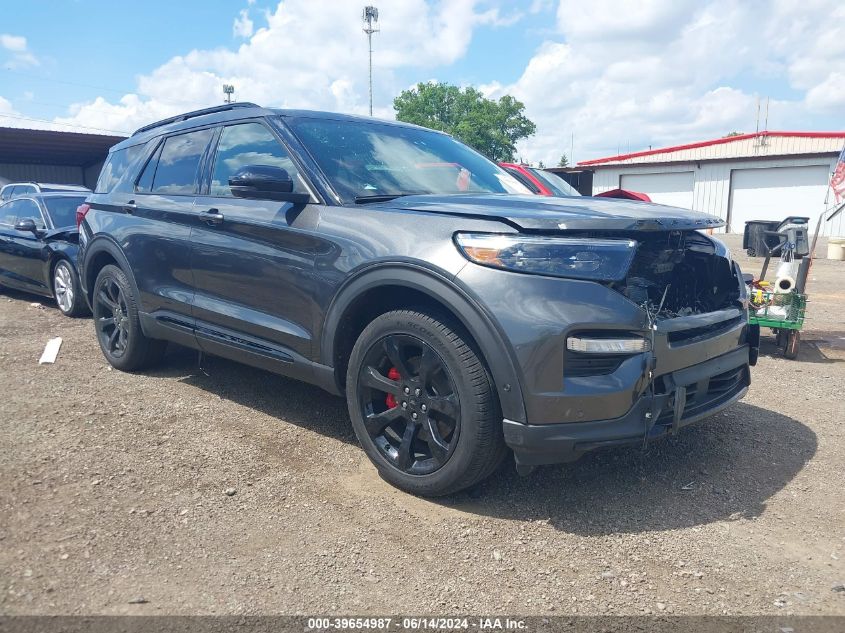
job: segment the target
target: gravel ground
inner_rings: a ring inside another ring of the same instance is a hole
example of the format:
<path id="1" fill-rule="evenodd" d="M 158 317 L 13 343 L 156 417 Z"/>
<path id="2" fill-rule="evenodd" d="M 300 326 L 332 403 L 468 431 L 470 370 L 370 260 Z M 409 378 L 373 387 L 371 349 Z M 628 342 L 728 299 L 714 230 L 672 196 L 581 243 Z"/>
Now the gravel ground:
<path id="1" fill-rule="evenodd" d="M 356 444 L 342 401 L 314 388 L 216 358 L 198 368 L 196 353 L 171 348 L 165 368 L 138 376 L 110 370 L 97 347 L 89 319 L 64 319 L 51 304 L 9 291 L 0 297 L 0 417 L 4 447 L 0 456 L 0 612 L 7 614 L 509 613 L 518 614 L 845 614 L 845 505 L 843 501 L 845 354 L 845 263 L 819 261 L 812 271 L 810 316 L 799 361 L 782 360 L 768 337 L 747 398 L 717 417 L 645 449 L 619 449 L 591 455 L 574 464 L 544 468 L 522 479 L 509 463 L 477 491 L 434 502 L 403 494 L 381 481 Z M 55 335 L 65 339 L 56 365 L 36 365 L 45 342 Z"/>

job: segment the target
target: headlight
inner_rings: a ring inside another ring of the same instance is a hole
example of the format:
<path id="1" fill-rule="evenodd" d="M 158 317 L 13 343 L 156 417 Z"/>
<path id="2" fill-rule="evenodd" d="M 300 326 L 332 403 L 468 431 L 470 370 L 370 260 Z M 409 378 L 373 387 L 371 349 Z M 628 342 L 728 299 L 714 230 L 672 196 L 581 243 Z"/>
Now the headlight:
<path id="1" fill-rule="evenodd" d="M 455 236 L 456 245 L 468 259 L 478 264 L 520 272 L 571 278 L 604 281 L 617 281 L 625 277 L 635 252 L 637 242 L 632 240 L 532 236 L 503 234 L 459 233 Z"/>

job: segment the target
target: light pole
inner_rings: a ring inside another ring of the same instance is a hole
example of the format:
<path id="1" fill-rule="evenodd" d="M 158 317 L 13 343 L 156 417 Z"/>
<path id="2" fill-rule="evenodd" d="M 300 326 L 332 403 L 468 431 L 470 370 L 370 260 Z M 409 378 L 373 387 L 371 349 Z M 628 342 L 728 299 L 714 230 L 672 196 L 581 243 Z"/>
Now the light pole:
<path id="1" fill-rule="evenodd" d="M 372 69 L 372 34 L 380 30 L 372 25 L 378 22 L 378 9 L 373 6 L 366 6 L 363 11 L 362 18 L 366 25 L 363 30 L 368 35 L 369 53 L 369 113 L 371 117 L 373 113 Z"/>
<path id="2" fill-rule="evenodd" d="M 223 86 L 223 92 L 225 96 L 224 101 L 228 104 L 232 102 L 232 96 L 235 90 L 233 85 L 225 84 Z"/>

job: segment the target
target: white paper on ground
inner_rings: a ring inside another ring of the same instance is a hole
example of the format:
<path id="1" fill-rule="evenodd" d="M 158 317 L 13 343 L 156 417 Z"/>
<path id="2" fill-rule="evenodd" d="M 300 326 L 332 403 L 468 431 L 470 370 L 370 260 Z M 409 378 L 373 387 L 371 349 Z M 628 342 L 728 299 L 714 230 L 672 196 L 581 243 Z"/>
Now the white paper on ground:
<path id="1" fill-rule="evenodd" d="M 62 343 L 62 338 L 56 337 L 48 341 L 42 354 L 38 364 L 43 364 L 47 363 L 51 364 L 55 362 Z"/>

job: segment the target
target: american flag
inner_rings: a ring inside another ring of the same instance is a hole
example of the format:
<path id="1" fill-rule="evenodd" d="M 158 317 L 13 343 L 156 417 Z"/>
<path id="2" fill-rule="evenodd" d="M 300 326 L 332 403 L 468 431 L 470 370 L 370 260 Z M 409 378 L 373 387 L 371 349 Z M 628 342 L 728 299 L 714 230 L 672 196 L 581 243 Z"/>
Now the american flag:
<path id="1" fill-rule="evenodd" d="M 835 204 L 838 204 L 841 200 L 845 199 L 845 146 L 840 154 L 830 181 L 830 185 L 835 197 Z"/>

